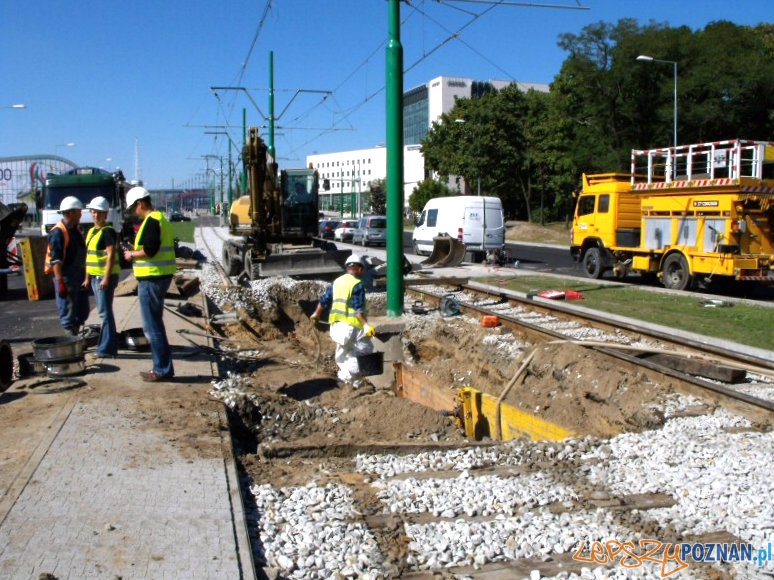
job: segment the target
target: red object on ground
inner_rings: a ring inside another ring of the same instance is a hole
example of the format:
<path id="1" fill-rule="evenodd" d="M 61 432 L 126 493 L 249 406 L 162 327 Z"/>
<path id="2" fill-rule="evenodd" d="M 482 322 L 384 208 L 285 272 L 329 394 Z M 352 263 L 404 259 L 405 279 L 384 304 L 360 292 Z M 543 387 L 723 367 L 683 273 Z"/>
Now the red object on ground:
<path id="1" fill-rule="evenodd" d="M 492 315 L 486 315 L 481 318 L 481 323 L 483 327 L 494 327 L 498 326 L 499 322 L 499 317 Z"/>
<path id="2" fill-rule="evenodd" d="M 583 294 L 579 292 L 570 290 L 563 291 L 557 290 L 546 290 L 537 293 L 536 295 L 543 298 L 557 300 L 578 300 L 584 298 Z"/>

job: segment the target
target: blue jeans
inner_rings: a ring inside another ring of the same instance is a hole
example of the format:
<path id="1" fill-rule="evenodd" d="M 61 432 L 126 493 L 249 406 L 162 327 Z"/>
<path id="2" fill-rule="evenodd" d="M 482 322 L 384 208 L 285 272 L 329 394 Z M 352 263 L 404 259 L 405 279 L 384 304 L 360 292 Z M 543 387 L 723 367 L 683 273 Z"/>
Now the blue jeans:
<path id="1" fill-rule="evenodd" d="M 174 369 L 171 357 L 171 349 L 167 338 L 163 320 L 164 306 L 164 298 L 172 280 L 171 277 L 138 281 L 138 294 L 144 334 L 149 339 L 153 362 L 153 372 L 164 377 L 174 377 Z"/>
<path id="2" fill-rule="evenodd" d="M 113 310 L 113 301 L 114 295 L 118 282 L 118 274 L 113 274 L 109 276 L 109 282 L 107 288 L 103 291 L 100 286 L 103 276 L 91 276 L 91 286 L 95 299 L 98 313 L 101 320 L 100 334 L 96 352 L 98 356 L 113 356 L 117 355 L 118 345 L 117 330 Z"/>
<path id="3" fill-rule="evenodd" d="M 56 280 L 54 280 L 54 292 L 61 325 L 68 334 L 76 335 L 88 317 L 90 305 L 89 304 L 88 292 L 82 285 L 85 273 L 81 276 L 77 273 L 69 276 L 65 273 L 63 277 L 68 290 L 68 294 L 67 298 L 61 298 L 56 287 Z"/>

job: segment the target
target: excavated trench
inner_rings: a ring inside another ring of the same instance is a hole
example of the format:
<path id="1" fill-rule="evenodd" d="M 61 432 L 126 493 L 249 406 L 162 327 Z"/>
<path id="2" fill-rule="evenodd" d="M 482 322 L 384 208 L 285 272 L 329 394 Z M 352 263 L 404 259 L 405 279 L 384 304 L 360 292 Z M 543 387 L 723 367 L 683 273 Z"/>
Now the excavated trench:
<path id="1" fill-rule="evenodd" d="M 485 328 L 479 322 L 464 316 L 444 317 L 437 311 L 417 315 L 408 308 L 402 320 L 403 332 L 397 337 L 402 362 L 396 368 L 385 362 L 386 374 L 373 380 L 375 385 L 357 389 L 337 383 L 332 343 L 323 324 L 313 327 L 307 318 L 325 285 L 313 281 L 295 282 L 286 278 L 254 283 L 249 311 L 241 310 L 245 322 L 222 327 L 228 338 L 244 343 L 247 356 L 223 357 L 221 395 L 231 408 L 232 422 L 241 450 L 266 461 L 295 454 L 310 456 L 350 456 L 371 449 L 404 448 L 414 450 L 422 446 L 465 445 L 470 439 L 455 418 L 459 390 L 469 387 L 497 398 L 512 378 L 529 350 L 535 352 L 522 375 L 502 401 L 529 415 L 562 427 L 570 434 L 607 437 L 623 432 L 654 428 L 664 422 L 657 405 L 670 390 L 670 384 L 657 384 L 644 372 L 575 345 L 548 345 L 535 348 L 503 327 Z M 385 311 L 385 294 L 369 294 L 369 315 L 373 321 Z M 419 404 L 397 395 L 411 395 L 409 384 L 425 404 Z M 478 438 L 492 438 L 491 429 L 476 430 Z"/>

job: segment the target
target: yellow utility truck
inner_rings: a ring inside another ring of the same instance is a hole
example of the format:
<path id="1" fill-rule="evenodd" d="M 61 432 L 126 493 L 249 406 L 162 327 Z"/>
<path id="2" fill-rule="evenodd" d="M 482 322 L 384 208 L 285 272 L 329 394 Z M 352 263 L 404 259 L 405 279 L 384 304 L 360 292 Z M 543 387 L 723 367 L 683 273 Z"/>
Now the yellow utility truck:
<path id="1" fill-rule="evenodd" d="M 611 173 L 583 176 L 583 188 L 578 196 L 573 221 L 570 248 L 572 257 L 580 263 L 588 277 L 598 278 L 610 270 L 620 279 L 630 272 L 636 272 L 647 278 L 659 277 L 664 287 L 681 290 L 690 288 L 694 282 L 720 279 L 774 284 L 774 142 L 731 140 L 631 152 L 631 174 Z"/>

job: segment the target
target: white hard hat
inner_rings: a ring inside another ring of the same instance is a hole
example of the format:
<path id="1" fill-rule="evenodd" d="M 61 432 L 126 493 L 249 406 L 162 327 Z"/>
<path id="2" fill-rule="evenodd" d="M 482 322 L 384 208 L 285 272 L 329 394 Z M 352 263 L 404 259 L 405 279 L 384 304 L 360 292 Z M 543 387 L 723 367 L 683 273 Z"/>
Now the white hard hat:
<path id="1" fill-rule="evenodd" d="M 86 205 L 86 209 L 94 210 L 102 212 L 108 212 L 110 208 L 110 203 L 105 197 L 99 196 L 92 199 L 89 204 Z"/>
<path id="2" fill-rule="evenodd" d="M 129 190 L 126 196 L 126 200 L 127 208 L 131 208 L 138 200 L 148 198 L 150 197 L 150 193 L 143 187 L 139 186 L 135 186 Z"/>
<path id="3" fill-rule="evenodd" d="M 61 203 L 59 212 L 62 213 L 66 211 L 78 209 L 80 210 L 84 209 L 83 203 L 75 196 L 68 196 L 63 199 Z"/>
<path id="4" fill-rule="evenodd" d="M 358 254 L 353 253 L 345 260 L 345 265 L 355 264 L 359 265 L 364 266 L 364 263 L 361 258 Z"/>

